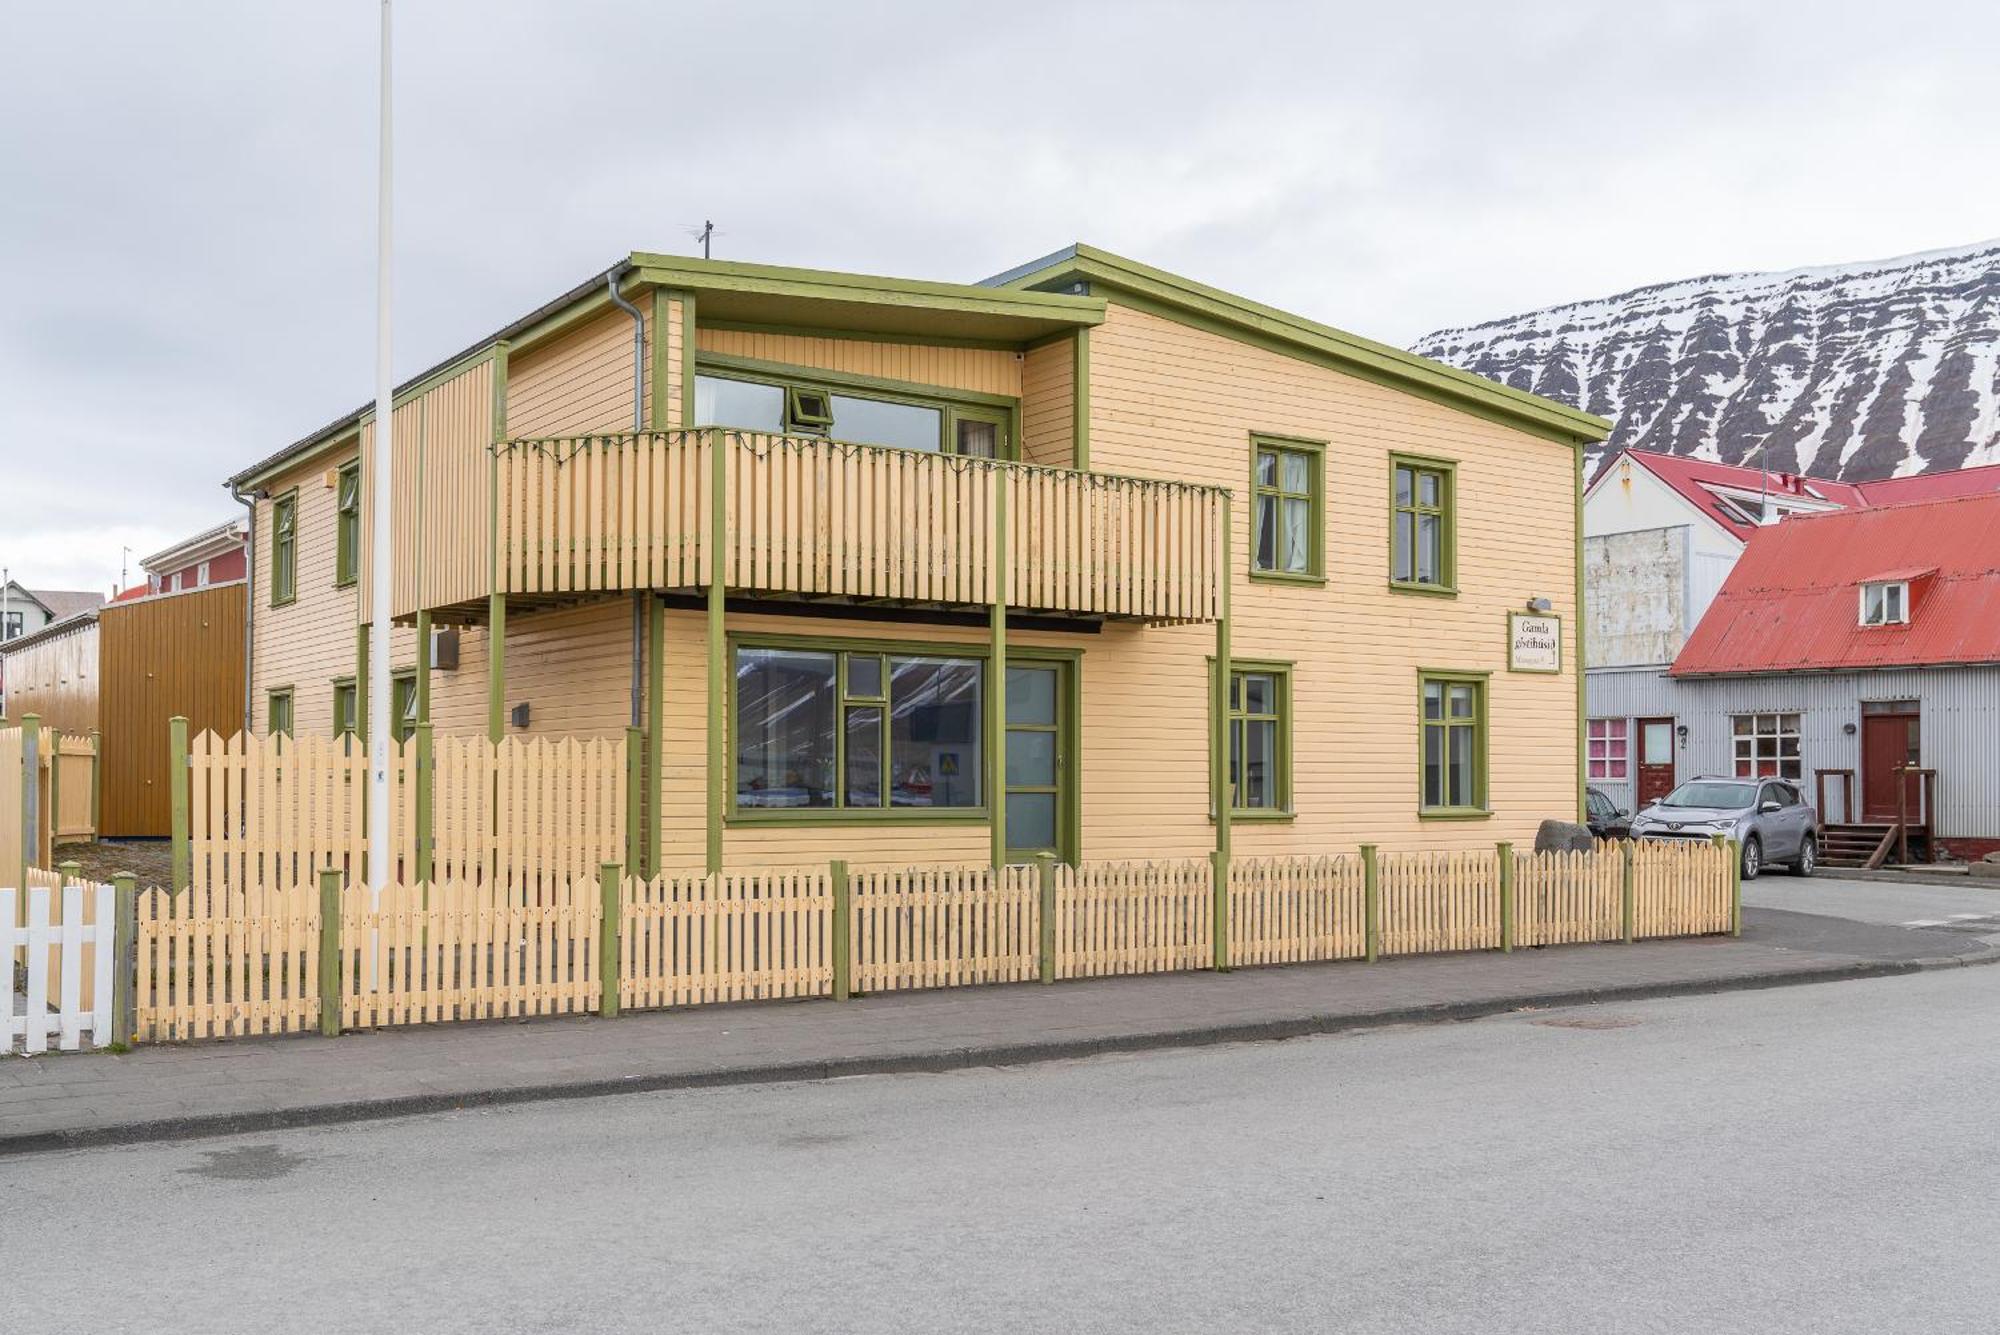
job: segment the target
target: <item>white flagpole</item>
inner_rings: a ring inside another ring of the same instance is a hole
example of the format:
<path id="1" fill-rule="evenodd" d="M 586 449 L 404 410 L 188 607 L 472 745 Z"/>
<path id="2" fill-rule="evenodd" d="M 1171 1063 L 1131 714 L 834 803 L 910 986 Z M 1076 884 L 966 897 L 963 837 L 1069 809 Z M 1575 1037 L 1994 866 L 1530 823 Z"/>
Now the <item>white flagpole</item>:
<path id="1" fill-rule="evenodd" d="M 371 888 L 371 903 L 379 904 L 380 889 L 391 880 L 389 764 L 392 738 L 398 721 L 391 716 L 390 636 L 393 547 L 390 484 L 393 443 L 393 390 L 391 348 L 392 152 L 391 44 L 391 0 L 381 0 L 378 216 L 378 270 L 376 399 L 372 461 L 370 618 L 368 699 L 369 705 L 369 767 L 367 880 Z"/>

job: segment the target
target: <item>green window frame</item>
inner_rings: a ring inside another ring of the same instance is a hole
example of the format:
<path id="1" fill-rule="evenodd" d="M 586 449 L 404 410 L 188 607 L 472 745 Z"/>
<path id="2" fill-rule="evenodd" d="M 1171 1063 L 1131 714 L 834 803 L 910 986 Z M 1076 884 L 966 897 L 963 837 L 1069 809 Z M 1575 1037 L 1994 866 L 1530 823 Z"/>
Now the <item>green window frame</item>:
<path id="1" fill-rule="evenodd" d="M 271 521 L 271 606 L 278 606 L 292 602 L 296 597 L 297 551 L 297 490 L 293 489 L 272 501 Z"/>
<path id="2" fill-rule="evenodd" d="M 335 581 L 337 587 L 355 584 L 358 577 L 361 524 L 361 477 L 360 462 L 357 458 L 338 469 L 336 484 L 336 558 Z"/>
<path id="3" fill-rule="evenodd" d="M 773 635 L 730 636 L 728 644 L 731 689 L 726 714 L 731 761 L 726 798 L 731 823 L 782 825 L 881 823 L 979 824 L 990 820 L 987 713 L 993 709 L 990 656 L 983 646 Z M 767 806 L 744 801 L 744 771 L 749 743 L 742 714 L 745 703 L 741 686 L 745 654 L 759 651 L 833 660 L 833 682 L 827 704 L 832 716 L 822 744 L 830 749 L 817 767 L 822 778 L 780 785 L 802 789 L 807 805 L 776 802 Z M 895 729 L 902 703 L 896 696 L 892 660 L 945 660 L 977 666 L 978 699 L 970 714 L 970 737 L 961 742 L 954 770 L 944 773 L 944 753 L 938 752 L 924 777 L 935 787 L 954 781 L 973 786 L 976 800 L 964 805 L 898 805 L 894 794 L 916 782 L 898 779 Z"/>
<path id="4" fill-rule="evenodd" d="M 936 387 L 712 354 L 699 357 L 696 376 L 765 385 L 784 392 L 783 428 L 786 433 L 825 436 L 838 440 L 833 399 L 838 396 L 931 409 L 939 413 L 938 447 L 933 453 L 1012 460 L 1018 455 L 1018 398 Z M 696 422 L 696 426 L 723 426 L 727 424 Z M 888 445 L 875 445 L 871 448 L 900 448 Z"/>
<path id="5" fill-rule="evenodd" d="M 1419 672 L 1418 701 L 1418 768 L 1419 816 L 1426 818 L 1483 818 L 1491 815 L 1488 776 L 1489 724 L 1488 699 L 1490 672 L 1424 669 Z"/>
<path id="6" fill-rule="evenodd" d="M 1227 769 L 1232 821 L 1291 820 L 1295 815 L 1293 788 L 1293 663 L 1282 661 L 1232 659 L 1227 730 L 1229 749 Z M 1267 772 L 1251 788 L 1252 801 L 1244 801 L 1246 757 L 1260 754 L 1268 758 L 1260 762 Z M 1208 674 L 1213 681 L 1214 660 L 1210 658 Z M 1215 794 L 1210 795 L 1212 813 Z"/>
<path id="7" fill-rule="evenodd" d="M 293 687 L 271 688 L 267 693 L 267 735 L 291 737 L 294 731 L 295 699 Z"/>
<path id="8" fill-rule="evenodd" d="M 1456 594 L 1456 462 L 1394 453 L 1390 458 L 1389 493 L 1389 535 L 1390 587 L 1398 591 L 1449 596 Z"/>
<path id="9" fill-rule="evenodd" d="M 399 670 L 392 674 L 392 714 L 395 724 L 392 735 L 397 742 L 406 742 L 414 736 L 418 718 L 418 704 L 417 675 L 414 668 Z"/>
<path id="10" fill-rule="evenodd" d="M 332 711 L 332 735 L 337 738 L 346 737 L 358 737 L 360 733 L 360 697 L 357 679 L 351 677 L 336 679 L 333 684 Z"/>
<path id="11" fill-rule="evenodd" d="M 1326 442 L 1255 433 L 1251 439 L 1251 487 L 1250 576 L 1253 580 L 1324 584 Z"/>

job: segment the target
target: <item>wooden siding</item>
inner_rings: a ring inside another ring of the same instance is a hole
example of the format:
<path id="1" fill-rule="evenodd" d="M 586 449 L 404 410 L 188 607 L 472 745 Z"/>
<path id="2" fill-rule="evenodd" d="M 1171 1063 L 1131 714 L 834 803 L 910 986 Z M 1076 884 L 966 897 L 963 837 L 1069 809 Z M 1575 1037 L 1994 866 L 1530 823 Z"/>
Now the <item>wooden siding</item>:
<path id="1" fill-rule="evenodd" d="M 1018 397 L 1023 394 L 1022 355 L 1011 350 L 889 342 L 698 327 L 697 352 L 757 359 L 794 366 L 944 388 Z M 510 422 L 510 434 L 525 434 Z"/>
<path id="2" fill-rule="evenodd" d="M 243 704 L 243 626 L 245 586 L 239 583 L 104 607 L 100 614 L 102 762 L 100 835 L 111 837 L 161 837 L 171 834 L 169 719 L 177 715 L 189 718 L 191 733 L 207 729 L 234 732 L 240 726 Z"/>
<path id="3" fill-rule="evenodd" d="M 267 692 L 282 687 L 293 691 L 295 732 L 322 735 L 332 732 L 333 679 L 357 673 L 358 584 L 336 585 L 336 490 L 332 480 L 335 470 L 357 456 L 354 446 L 333 454 L 297 467 L 268 483 L 269 496 L 257 502 L 254 578 L 250 590 L 254 652 L 251 725 L 260 736 L 267 729 Z M 270 605 L 271 513 L 273 500 L 293 490 L 297 489 L 295 600 L 276 608 Z M 400 625 L 392 631 L 392 670 L 416 665 L 415 629 Z M 218 731 L 235 731 L 239 724 L 233 721 Z"/>
<path id="4" fill-rule="evenodd" d="M 99 728 L 98 628 L 92 619 L 25 648 L 12 648 L 5 653 L 6 717 L 16 721 L 28 714 L 37 714 L 45 726 L 63 731 L 83 733 Z"/>
<path id="5" fill-rule="evenodd" d="M 1022 410 L 1020 420 L 1021 460 L 1028 463 L 1061 468 L 1074 467 L 1074 337 L 1057 339 L 1025 352 L 1022 373 Z"/>
<path id="6" fill-rule="evenodd" d="M 530 720 L 527 729 L 507 729 L 510 736 L 620 737 L 629 721 L 632 641 L 632 604 L 630 596 L 610 595 L 573 607 L 513 615 L 508 619 L 505 661 L 507 705 L 529 704 Z M 432 674 L 432 722 L 439 734 L 484 734 L 487 718 L 486 678 L 488 635 L 485 627 L 467 627 L 461 634 L 459 668 Z"/>
<path id="7" fill-rule="evenodd" d="M 1237 855 L 1302 854 L 1372 842 L 1411 848 L 1476 847 L 1502 839 L 1528 844 L 1541 818 L 1575 818 L 1577 782 L 1574 454 L 1570 448 L 1374 384 L 1116 304 L 1115 294 L 1105 324 L 1092 332 L 1090 425 L 1093 468 L 1214 483 L 1235 489 L 1231 650 L 1235 658 L 1293 661 L 1293 787 L 1295 820 L 1236 824 Z M 1208 819 L 1206 661 L 1215 639 L 1207 630 L 1109 627 L 1085 657 L 1083 705 L 1083 822 L 1091 857 L 1183 856 L 1213 843 Z M 1326 441 L 1326 585 L 1295 586 L 1250 581 L 1249 436 L 1254 430 Z M 1417 668 L 1489 670 L 1491 819 L 1449 821 L 1418 819 Z M 1394 451 L 1457 460 L 1457 597 L 1393 593 L 1388 587 L 1389 456 Z M 1562 674 L 1532 675 L 1506 671 L 1506 612 L 1547 596 L 1564 622 Z"/>
<path id="8" fill-rule="evenodd" d="M 561 336 L 510 359 L 507 384 L 507 436 L 532 437 L 629 430 L 633 424 L 633 321 L 628 313 L 612 307 Z M 635 301 L 651 327 L 650 300 Z M 646 365 L 650 368 L 650 328 Z M 648 390 L 641 384 L 642 399 Z"/>
<path id="9" fill-rule="evenodd" d="M 423 607 L 443 606 L 483 597 L 489 590 L 490 508 L 486 502 L 491 479 L 493 428 L 493 361 L 474 366 L 395 409 L 393 495 L 396 566 L 392 605 L 395 616 L 408 616 Z M 363 486 L 360 607 L 367 608 L 371 558 L 367 524 L 372 487 Z M 372 481 L 372 420 L 363 426 L 364 470 Z"/>

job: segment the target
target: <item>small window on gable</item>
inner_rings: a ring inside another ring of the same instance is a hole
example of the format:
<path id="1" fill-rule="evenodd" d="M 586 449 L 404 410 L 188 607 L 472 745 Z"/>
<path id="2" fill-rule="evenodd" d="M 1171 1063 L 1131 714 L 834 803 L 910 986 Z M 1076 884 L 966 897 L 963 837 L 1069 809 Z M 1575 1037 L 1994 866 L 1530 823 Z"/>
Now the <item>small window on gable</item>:
<path id="1" fill-rule="evenodd" d="M 1909 586 L 1905 580 L 1863 583 L 1861 594 L 1860 624 L 1864 626 L 1900 625 L 1909 623 Z"/>

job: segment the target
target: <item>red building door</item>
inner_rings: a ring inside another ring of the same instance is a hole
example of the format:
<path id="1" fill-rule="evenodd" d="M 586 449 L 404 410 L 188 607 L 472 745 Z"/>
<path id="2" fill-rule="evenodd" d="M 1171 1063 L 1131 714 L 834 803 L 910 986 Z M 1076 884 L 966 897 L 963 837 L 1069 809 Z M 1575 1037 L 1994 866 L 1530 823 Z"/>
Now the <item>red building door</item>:
<path id="1" fill-rule="evenodd" d="M 1862 798 L 1863 820 L 1870 822 L 1894 822 L 1899 816 L 1899 781 L 1908 785 L 1908 812 L 1914 817 L 1920 813 L 1920 798 L 1914 777 L 1899 775 L 1899 768 L 1921 766 L 1920 721 L 1915 704 L 1869 704 L 1864 705 L 1862 721 Z"/>
<path id="2" fill-rule="evenodd" d="M 1676 785 L 1674 746 L 1674 724 L 1671 718 L 1637 720 L 1637 771 L 1634 809 L 1640 809 L 1668 795 Z"/>

